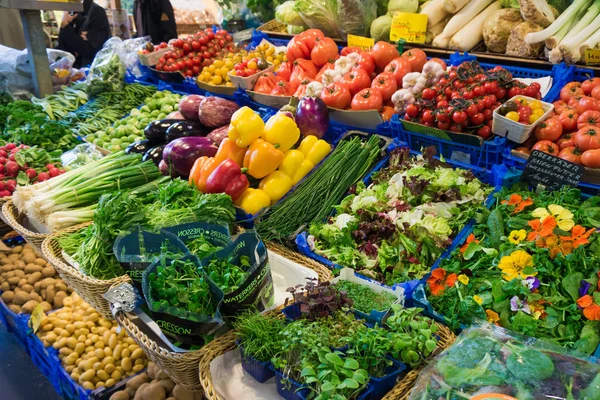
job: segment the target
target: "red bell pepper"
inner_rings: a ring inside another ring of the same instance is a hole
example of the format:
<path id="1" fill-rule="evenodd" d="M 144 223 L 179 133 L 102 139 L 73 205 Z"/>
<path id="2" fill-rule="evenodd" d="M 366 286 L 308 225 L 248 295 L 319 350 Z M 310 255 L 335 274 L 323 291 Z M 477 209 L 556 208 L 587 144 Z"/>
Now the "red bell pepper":
<path id="1" fill-rule="evenodd" d="M 206 182 L 206 193 L 226 193 L 231 197 L 233 201 L 236 201 L 249 186 L 248 178 L 244 175 L 240 166 L 234 160 L 227 159 L 220 163 L 209 176 Z"/>

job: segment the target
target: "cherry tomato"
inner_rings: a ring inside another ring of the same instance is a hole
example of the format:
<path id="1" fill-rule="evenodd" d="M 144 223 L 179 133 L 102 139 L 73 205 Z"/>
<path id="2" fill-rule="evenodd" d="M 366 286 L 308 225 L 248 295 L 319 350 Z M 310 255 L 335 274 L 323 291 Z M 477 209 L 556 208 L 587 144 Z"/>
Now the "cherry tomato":
<path id="1" fill-rule="evenodd" d="M 513 87 L 509 89 L 508 93 L 508 97 L 511 98 L 523 94 L 523 90 L 517 86 L 513 86 Z"/>
<path id="2" fill-rule="evenodd" d="M 463 111 L 457 111 L 453 113 L 452 118 L 455 124 L 463 124 L 467 119 L 467 114 Z"/>
<path id="3" fill-rule="evenodd" d="M 430 110 L 425 110 L 423 113 L 422 118 L 424 122 L 433 122 L 435 121 L 435 117 L 432 111 Z"/>
<path id="4" fill-rule="evenodd" d="M 467 116 L 470 118 L 477 114 L 479 110 L 475 104 L 471 104 L 471 105 L 467 107 L 466 112 Z"/>
<path id="5" fill-rule="evenodd" d="M 519 118 L 519 122 L 526 124 L 529 124 L 529 117 L 531 116 L 532 112 L 532 111 L 531 107 L 527 106 L 520 106 L 518 109 Z"/>
<path id="6" fill-rule="evenodd" d="M 417 105 L 413 104 L 409 104 L 406 108 L 406 115 L 412 118 L 416 117 L 418 115 L 419 111 L 419 109 Z"/>
<path id="7" fill-rule="evenodd" d="M 482 111 L 484 118 L 487 121 L 491 121 L 493 118 L 493 111 L 489 109 L 486 109 Z"/>
<path id="8" fill-rule="evenodd" d="M 496 92 L 495 94 L 498 100 L 499 99 L 503 99 L 505 98 L 507 93 L 505 88 L 499 87 Z"/>
<path id="9" fill-rule="evenodd" d="M 435 98 L 436 94 L 436 93 L 433 89 L 427 88 L 425 88 L 422 92 L 422 98 L 427 100 L 431 100 Z"/>
<path id="10" fill-rule="evenodd" d="M 448 121 L 448 114 L 443 110 L 438 110 L 436 114 L 436 117 L 439 122 L 444 122 Z"/>
<path id="11" fill-rule="evenodd" d="M 473 88 L 473 93 L 476 97 L 480 97 L 485 95 L 486 91 L 486 89 L 482 86 L 478 85 Z"/>
<path id="12" fill-rule="evenodd" d="M 444 130 L 448 130 L 450 126 L 450 122 L 448 121 L 438 121 L 437 123 L 437 127 L 440 129 Z"/>
<path id="13" fill-rule="evenodd" d="M 491 128 L 488 126 L 484 125 L 477 130 L 477 135 L 483 138 L 483 139 L 487 139 L 491 134 Z"/>
<path id="14" fill-rule="evenodd" d="M 478 113 L 476 114 L 470 118 L 471 124 L 475 126 L 483 124 L 485 120 L 484 116 L 482 113 Z"/>

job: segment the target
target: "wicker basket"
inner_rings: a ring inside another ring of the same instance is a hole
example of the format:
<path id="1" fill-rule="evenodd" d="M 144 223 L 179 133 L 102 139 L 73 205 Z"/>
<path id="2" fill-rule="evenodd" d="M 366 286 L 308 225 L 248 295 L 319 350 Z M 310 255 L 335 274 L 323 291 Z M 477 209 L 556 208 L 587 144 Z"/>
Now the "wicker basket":
<path id="1" fill-rule="evenodd" d="M 270 32 L 279 33 L 286 33 L 287 35 L 287 25 L 286 25 L 275 20 L 271 20 L 257 28 L 258 31 Z"/>
<path id="2" fill-rule="evenodd" d="M 0 228 L 2 225 L 6 225 L 9 226 L 8 222 L 2 211 L 2 208 L 5 203 L 10 200 L 11 200 L 11 197 L 4 197 L 0 198 L 0 218 L 1 222 L 0 223 Z"/>
<path id="3" fill-rule="evenodd" d="M 41 252 L 41 247 L 43 242 L 50 234 L 34 232 L 22 226 L 24 215 L 20 215 L 12 200 L 7 200 L 2 207 L 2 212 L 3 220 L 10 226 L 29 243 Z"/>
<path id="4" fill-rule="evenodd" d="M 119 312 L 116 316 L 117 321 L 144 351 L 148 358 L 161 367 L 169 376 L 173 381 L 189 391 L 201 391 L 205 387 L 198 373 L 198 364 L 204 356 L 204 348 L 200 350 L 191 352 L 181 353 L 172 352 L 160 346 L 137 327 L 128 317 L 125 313 Z M 332 279 L 332 274 L 327 268 L 306 257 L 294 252 L 283 246 L 278 244 L 268 243 L 267 246 L 269 250 L 273 251 L 290 260 L 313 270 L 318 274 L 320 280 L 326 281 Z M 218 338 L 218 343 L 226 343 L 234 347 L 234 335 L 231 331 Z"/>
<path id="5" fill-rule="evenodd" d="M 42 246 L 42 254 L 58 272 L 62 279 L 84 300 L 88 303 L 105 318 L 110 320 L 114 319 L 111 312 L 109 302 L 101 296 L 108 291 L 112 285 L 131 281 L 129 276 L 125 275 L 109 280 L 100 280 L 84 275 L 66 261 L 61 248 L 57 240 L 60 235 L 75 232 L 91 224 L 90 222 L 84 224 L 78 225 L 48 236 L 43 242 Z"/>

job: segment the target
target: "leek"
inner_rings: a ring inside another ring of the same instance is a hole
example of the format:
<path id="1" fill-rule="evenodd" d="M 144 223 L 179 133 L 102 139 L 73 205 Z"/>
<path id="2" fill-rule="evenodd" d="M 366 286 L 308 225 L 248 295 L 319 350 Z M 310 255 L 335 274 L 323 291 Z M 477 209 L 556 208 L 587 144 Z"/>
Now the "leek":
<path id="1" fill-rule="evenodd" d="M 560 43 L 559 47 L 564 60 L 571 63 L 579 61 L 581 57 L 579 50 L 580 45 L 600 28 L 600 1 L 596 1 L 580 22 L 585 21 L 585 27 L 579 32 L 573 35 L 570 35 Z"/>
<path id="2" fill-rule="evenodd" d="M 559 31 L 545 41 L 545 46 L 551 50 L 558 46 L 565 36 L 571 32 L 579 25 L 577 21 L 581 20 L 585 13 L 585 9 L 581 9 L 577 16 L 570 21 L 570 23 L 566 23 Z"/>
<path id="3" fill-rule="evenodd" d="M 527 44 L 531 44 L 543 42 L 559 31 L 565 24 L 570 24 L 572 20 L 576 17 L 580 10 L 586 8 L 591 4 L 591 0 L 575 0 L 553 23 L 542 31 L 529 33 L 525 37 L 525 41 Z"/>
<path id="4" fill-rule="evenodd" d="M 597 46 L 600 42 L 600 29 L 598 29 L 595 33 L 588 38 L 579 48 L 580 56 L 584 57 L 585 53 L 588 48 L 593 48 Z"/>

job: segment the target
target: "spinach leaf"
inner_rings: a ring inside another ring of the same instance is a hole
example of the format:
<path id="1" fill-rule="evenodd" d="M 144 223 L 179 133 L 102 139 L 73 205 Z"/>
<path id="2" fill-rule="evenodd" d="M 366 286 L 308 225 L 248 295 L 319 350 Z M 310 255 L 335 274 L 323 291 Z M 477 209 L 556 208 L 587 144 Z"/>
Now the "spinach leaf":
<path id="1" fill-rule="evenodd" d="M 453 363 L 461 367 L 472 368 L 480 362 L 494 347 L 494 341 L 487 338 L 476 337 L 472 339 L 463 341 L 459 346 L 452 347 L 448 353 L 447 358 Z"/>
<path id="2" fill-rule="evenodd" d="M 581 272 L 575 272 L 566 276 L 562 279 L 561 284 L 563 288 L 571 297 L 575 302 L 579 297 L 579 289 L 581 285 L 581 281 L 585 278 Z"/>
<path id="3" fill-rule="evenodd" d="M 538 381 L 550 378 L 554 372 L 554 363 L 549 357 L 540 351 L 529 348 L 530 349 L 515 349 L 509 356 L 506 361 L 506 366 L 511 373 L 521 381 Z"/>
<path id="4" fill-rule="evenodd" d="M 597 347 L 600 343 L 600 321 L 588 321 L 584 326 L 582 330 L 580 335 L 580 339 L 576 341 L 574 345 L 574 349 L 581 352 L 585 354 L 592 354 Z"/>

